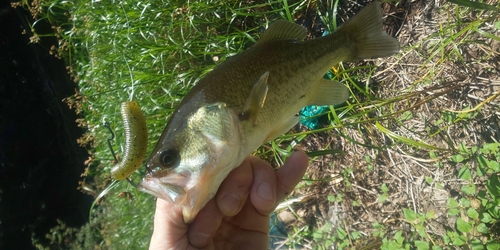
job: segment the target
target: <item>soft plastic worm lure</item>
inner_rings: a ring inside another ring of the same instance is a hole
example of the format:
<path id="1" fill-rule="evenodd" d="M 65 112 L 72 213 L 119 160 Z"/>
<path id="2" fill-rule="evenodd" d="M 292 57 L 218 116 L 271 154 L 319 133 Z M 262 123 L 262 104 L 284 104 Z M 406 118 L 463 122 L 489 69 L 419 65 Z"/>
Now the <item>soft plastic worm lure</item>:
<path id="1" fill-rule="evenodd" d="M 124 180 L 141 166 L 147 150 L 147 140 L 148 136 L 146 124 L 144 116 L 139 106 L 134 100 L 130 102 L 123 102 L 121 105 L 121 113 L 125 130 L 125 150 L 121 161 L 112 168 L 111 173 L 111 177 L 117 180 Z"/>

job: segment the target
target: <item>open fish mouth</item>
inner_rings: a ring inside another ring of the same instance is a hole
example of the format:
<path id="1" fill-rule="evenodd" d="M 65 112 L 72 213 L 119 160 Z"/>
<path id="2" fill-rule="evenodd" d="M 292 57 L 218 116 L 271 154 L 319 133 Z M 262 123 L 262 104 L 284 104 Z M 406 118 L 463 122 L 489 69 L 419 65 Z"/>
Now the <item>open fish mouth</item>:
<path id="1" fill-rule="evenodd" d="M 184 188 L 189 180 L 189 176 L 178 174 L 171 174 L 162 178 L 154 177 L 146 177 L 140 182 L 138 186 L 138 190 L 145 192 L 162 199 L 176 203 L 177 203 L 186 195 L 186 191 Z"/>
<path id="2" fill-rule="evenodd" d="M 145 192 L 164 200 L 172 202 L 182 208 L 182 214 L 185 223 L 191 223 L 199 212 L 206 204 L 209 200 L 213 198 L 222 179 L 216 177 L 219 171 L 205 171 L 199 174 L 184 171 L 181 173 L 176 173 L 174 172 L 162 177 L 156 177 L 148 176 L 144 178 L 138 186 L 138 190 Z"/>

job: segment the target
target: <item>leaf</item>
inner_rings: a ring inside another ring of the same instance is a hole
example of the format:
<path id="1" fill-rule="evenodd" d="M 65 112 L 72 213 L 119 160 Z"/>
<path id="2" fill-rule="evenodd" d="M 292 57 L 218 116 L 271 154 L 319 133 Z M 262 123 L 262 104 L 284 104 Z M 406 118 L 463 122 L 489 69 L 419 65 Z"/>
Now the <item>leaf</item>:
<path id="1" fill-rule="evenodd" d="M 418 250 L 428 250 L 429 248 L 429 242 L 422 241 L 416 240 L 414 243 Z"/>
<path id="2" fill-rule="evenodd" d="M 381 185 L 381 189 L 383 193 L 387 193 L 389 190 L 386 184 L 384 183 Z"/>
<path id="3" fill-rule="evenodd" d="M 465 144 L 466 143 L 461 142 L 459 145 L 459 150 L 460 154 L 464 155 L 468 155 L 469 154 L 469 150 Z"/>
<path id="4" fill-rule="evenodd" d="M 387 194 L 383 193 L 385 194 L 381 194 L 378 199 L 378 202 L 381 203 L 385 202 L 387 199 L 388 198 Z"/>
<path id="5" fill-rule="evenodd" d="M 361 233 L 357 231 L 353 231 L 352 233 L 351 231 L 351 235 L 350 233 L 352 239 L 355 240 L 355 239 L 359 239 L 363 237 L 363 233 L 362 235 Z"/>
<path id="6" fill-rule="evenodd" d="M 394 235 L 394 237 L 393 237 L 398 244 L 402 245 L 402 244 L 404 240 L 404 236 L 403 238 L 402 233 L 401 231 L 397 231 Z"/>
<path id="7" fill-rule="evenodd" d="M 433 180 L 433 178 L 429 176 L 425 176 L 425 180 L 430 186 L 432 184 Z"/>
<path id="8" fill-rule="evenodd" d="M 431 159 L 436 159 L 437 157 L 436 152 L 434 151 L 429 151 L 429 155 Z"/>
<path id="9" fill-rule="evenodd" d="M 471 203 L 469 199 L 465 198 L 460 198 L 459 203 L 461 205 L 464 207 L 470 207 L 471 205 Z"/>
<path id="10" fill-rule="evenodd" d="M 477 225 L 476 230 L 481 233 L 487 234 L 491 232 L 490 231 L 489 228 L 484 224 L 486 223 L 479 223 L 481 224 Z"/>
<path id="11" fill-rule="evenodd" d="M 465 236 L 461 235 L 457 237 L 454 237 L 452 242 L 453 244 L 453 245 L 457 246 L 461 246 L 465 244 L 467 239 L 466 238 Z"/>
<path id="12" fill-rule="evenodd" d="M 480 176 L 480 177 L 485 175 L 486 173 L 486 168 L 487 170 L 488 166 L 489 161 L 483 156 L 485 155 L 480 154 L 476 157 L 478 164 L 477 171 L 477 175 Z"/>
<path id="13" fill-rule="evenodd" d="M 484 250 L 484 248 L 483 243 L 479 240 L 472 240 L 470 244 L 472 250 Z"/>
<path id="14" fill-rule="evenodd" d="M 366 155 L 364 157 L 366 162 L 369 163 L 373 162 L 372 161 L 370 156 Z"/>
<path id="15" fill-rule="evenodd" d="M 386 241 L 388 240 L 384 239 L 382 244 L 381 249 L 388 250 L 398 250 L 402 249 L 400 244 L 399 244 L 393 240 Z"/>
<path id="16" fill-rule="evenodd" d="M 458 230 L 463 233 L 469 233 L 471 231 L 472 227 L 470 224 L 461 218 L 458 218 L 456 224 Z"/>
<path id="17" fill-rule="evenodd" d="M 490 214 L 488 213 L 482 213 L 482 216 L 481 221 L 485 223 L 488 223 L 492 222 L 492 218 Z"/>
<path id="18" fill-rule="evenodd" d="M 453 208 L 455 209 L 450 209 L 449 208 L 448 213 L 450 216 L 454 216 L 457 215 L 460 211 L 459 209 Z"/>
<path id="19" fill-rule="evenodd" d="M 500 183 L 497 175 L 491 175 L 488 179 L 486 183 L 486 188 L 491 197 L 495 199 L 500 199 Z"/>
<path id="20" fill-rule="evenodd" d="M 323 239 L 324 235 L 324 234 L 321 230 L 317 230 L 319 231 L 315 231 L 313 234 L 313 238 L 316 240 L 320 240 Z"/>
<path id="21" fill-rule="evenodd" d="M 489 162 L 488 166 L 494 171 L 497 173 L 500 172 L 500 163 L 496 161 L 489 161 Z"/>
<path id="22" fill-rule="evenodd" d="M 486 206 L 489 202 L 488 196 L 486 190 L 480 190 L 477 195 L 477 199 L 478 197 L 481 201 L 481 204 L 482 206 Z"/>
<path id="23" fill-rule="evenodd" d="M 472 183 L 464 185 L 463 185 L 461 189 L 462 192 L 468 195 L 474 195 L 476 191 L 476 186 Z"/>
<path id="24" fill-rule="evenodd" d="M 454 162 L 458 163 L 462 162 L 465 158 L 462 155 L 459 154 L 455 155 L 454 155 L 449 158 Z"/>
<path id="25" fill-rule="evenodd" d="M 492 203 L 494 202 L 487 204 L 487 210 L 493 218 L 498 219 L 500 218 L 500 205 L 498 205 L 498 202 Z"/>
<path id="26" fill-rule="evenodd" d="M 348 236 L 347 235 L 346 231 L 339 227 L 337 229 L 337 234 L 340 239 L 344 239 Z"/>
<path id="27" fill-rule="evenodd" d="M 459 171 L 458 175 L 459 177 L 460 178 L 464 180 L 470 180 L 472 177 L 471 173 L 468 167 L 462 167 Z"/>
<path id="28" fill-rule="evenodd" d="M 415 229 L 416 229 L 418 234 L 423 238 L 426 238 L 427 236 L 426 232 L 425 231 L 425 227 L 421 224 L 417 225 L 415 225 Z"/>
<path id="29" fill-rule="evenodd" d="M 326 239 L 323 243 L 326 249 L 331 249 L 331 246 L 335 243 L 330 239 Z"/>
<path id="30" fill-rule="evenodd" d="M 456 118 L 456 113 L 452 112 L 444 111 L 442 114 L 443 117 L 445 121 L 449 123 L 453 123 Z"/>
<path id="31" fill-rule="evenodd" d="M 496 28 L 500 30 L 500 21 L 495 22 L 495 26 L 494 24 L 495 28 Z"/>
<path id="32" fill-rule="evenodd" d="M 333 195 L 328 195 L 327 198 L 328 201 L 331 202 L 335 202 L 336 201 L 336 197 Z"/>
<path id="33" fill-rule="evenodd" d="M 443 165 L 442 161 L 438 161 L 437 163 L 436 161 L 436 167 L 441 168 L 443 167 Z"/>
<path id="34" fill-rule="evenodd" d="M 481 152 L 487 154 L 491 153 L 492 154 L 499 151 L 498 150 L 500 143 L 486 143 L 486 145 L 485 143 L 481 149 Z"/>
<path id="35" fill-rule="evenodd" d="M 447 235 L 443 235 L 443 237 L 442 235 L 443 241 L 446 245 L 450 244 L 451 240 L 450 236 Z"/>
<path id="36" fill-rule="evenodd" d="M 486 249 L 489 250 L 496 250 L 500 249 L 500 243 L 497 241 L 492 241 L 486 244 Z"/>
<path id="37" fill-rule="evenodd" d="M 471 209 L 470 207 L 467 211 L 467 214 L 470 218 L 475 219 L 479 218 L 479 214 L 476 210 L 471 207 Z"/>
<path id="38" fill-rule="evenodd" d="M 337 194 L 336 199 L 337 202 L 342 202 L 342 193 L 338 193 L 340 194 Z"/>
<path id="39" fill-rule="evenodd" d="M 405 219 L 413 223 L 417 218 L 417 216 L 418 214 L 412 210 L 405 208 L 403 208 L 403 211 Z"/>
<path id="40" fill-rule="evenodd" d="M 446 204 L 448 208 L 454 208 L 458 207 L 459 204 L 458 203 L 456 200 L 452 198 L 448 198 Z"/>

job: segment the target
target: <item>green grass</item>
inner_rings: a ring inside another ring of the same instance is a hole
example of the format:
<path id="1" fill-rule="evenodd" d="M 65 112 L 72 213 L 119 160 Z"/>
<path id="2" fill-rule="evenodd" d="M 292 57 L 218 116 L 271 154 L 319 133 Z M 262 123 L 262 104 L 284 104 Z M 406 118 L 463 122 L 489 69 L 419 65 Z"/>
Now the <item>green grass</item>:
<path id="1" fill-rule="evenodd" d="M 393 58 L 355 64 L 343 63 L 332 71 L 334 78 L 343 82 L 350 88 L 352 95 L 346 105 L 326 112 L 330 124 L 315 130 L 300 130 L 282 136 L 260 148 L 256 154 L 279 166 L 292 150 L 312 137 L 325 135 L 342 138 L 345 148 L 361 153 L 356 155 L 324 145 L 317 149 L 308 149 L 312 162 L 332 154 L 341 159 L 358 157 L 358 165 L 346 160 L 336 169 L 331 162 L 329 171 L 341 175 L 340 193 L 322 196 L 326 204 L 343 204 L 355 208 L 368 206 L 366 199 L 349 198 L 363 176 L 373 176 L 376 168 L 391 171 L 391 161 L 386 159 L 382 165 L 379 155 L 397 151 L 408 159 L 423 159 L 424 168 L 435 167 L 436 171 L 453 170 L 449 178 L 460 180 L 459 194 L 462 198 L 448 197 L 446 202 L 448 216 L 457 222 L 442 235 L 434 234 L 428 225 L 436 219 L 433 212 L 407 204 L 398 206 L 393 219 L 409 227 L 404 230 L 386 221 L 372 221 L 368 229 L 350 228 L 345 221 L 339 225 L 320 217 L 315 224 L 299 224 L 292 226 L 287 246 L 312 245 L 316 249 L 345 248 L 368 249 L 375 247 L 386 249 L 442 249 L 460 247 L 499 249 L 498 222 L 500 218 L 498 180 L 500 151 L 496 143 L 481 139 L 477 145 L 455 135 L 450 135 L 450 130 L 470 130 L 487 115 L 483 112 L 498 95 L 483 98 L 479 104 L 460 102 L 459 98 L 449 105 L 423 118 L 421 112 L 443 99 L 451 98 L 467 86 L 467 82 L 447 78 L 445 74 L 451 67 L 472 70 L 470 65 L 489 62 L 499 55 L 492 50 L 471 59 L 464 56 L 463 49 L 468 46 L 485 46 L 490 40 L 499 41 L 498 7 L 489 7 L 482 3 L 453 0 L 465 8 L 446 3 L 438 25 L 420 40 L 404 46 L 401 53 Z M 89 212 L 90 223 L 79 230 L 60 225 L 48 237 L 55 246 L 74 249 L 104 249 L 113 248 L 142 249 L 147 248 L 152 231 L 154 197 L 138 192 L 126 182 L 109 182 L 109 172 L 114 162 L 105 142 L 109 134 L 103 124 L 109 122 L 116 134 L 115 150 L 120 153 L 124 144 L 123 129 L 119 112 L 120 102 L 136 99 L 145 114 L 150 136 L 149 153 L 157 141 L 170 115 L 182 98 L 195 83 L 219 63 L 252 45 L 258 38 L 266 23 L 278 19 L 294 20 L 312 11 L 332 31 L 340 24 L 337 1 L 260 1 L 256 2 L 238 1 L 207 0 L 190 2 L 176 1 L 120 2 L 98 1 L 45 1 L 40 5 L 23 4 L 40 10 L 39 18 L 47 18 L 54 25 L 55 34 L 38 34 L 38 36 L 55 35 L 61 40 L 57 55 L 64 58 L 80 88 L 78 93 L 65 101 L 86 118 L 79 123 L 89 131 L 79 142 L 89 149 L 92 156 L 85 179 L 88 188 L 104 195 Z M 376 181 L 373 185 L 373 204 L 387 204 L 397 192 L 397 185 Z M 318 176 L 311 172 L 299 186 L 298 193 L 320 183 L 328 183 L 334 179 L 326 175 Z M 427 186 L 442 190 L 447 184 L 447 179 L 435 174 L 427 174 L 424 179 Z M 143 168 L 131 177 L 138 182 L 144 173 Z M 413 66 L 404 66 L 410 57 L 419 58 Z M 380 92 L 371 81 L 383 78 Z M 402 76 L 412 79 L 409 84 L 400 84 Z M 496 68 L 485 68 L 494 73 Z M 497 28 L 484 28 L 492 24 Z M 390 89 L 390 83 L 398 88 Z"/>

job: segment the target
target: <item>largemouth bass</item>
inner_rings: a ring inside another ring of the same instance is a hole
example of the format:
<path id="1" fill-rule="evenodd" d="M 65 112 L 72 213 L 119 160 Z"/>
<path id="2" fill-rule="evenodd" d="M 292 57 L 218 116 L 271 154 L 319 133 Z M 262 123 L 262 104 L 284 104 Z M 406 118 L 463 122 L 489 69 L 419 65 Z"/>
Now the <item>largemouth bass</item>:
<path id="1" fill-rule="evenodd" d="M 342 83 L 323 79 L 323 76 L 331 66 L 343 61 L 389 56 L 399 51 L 399 44 L 396 39 L 386 34 L 382 26 L 382 12 L 379 3 L 373 3 L 365 8 L 331 34 L 320 38 L 304 41 L 308 31 L 302 26 L 283 20 L 274 22 L 262 35 L 256 44 L 245 51 L 227 60 L 205 76 L 186 95 L 171 117 L 147 163 L 150 170 L 139 185 L 139 189 L 163 199 L 172 201 L 181 207 L 185 223 L 192 222 L 197 214 L 216 193 L 219 186 L 226 176 L 261 145 L 290 130 L 300 120 L 296 114 L 306 105 L 332 105 L 344 102 L 348 97 L 349 91 Z"/>

